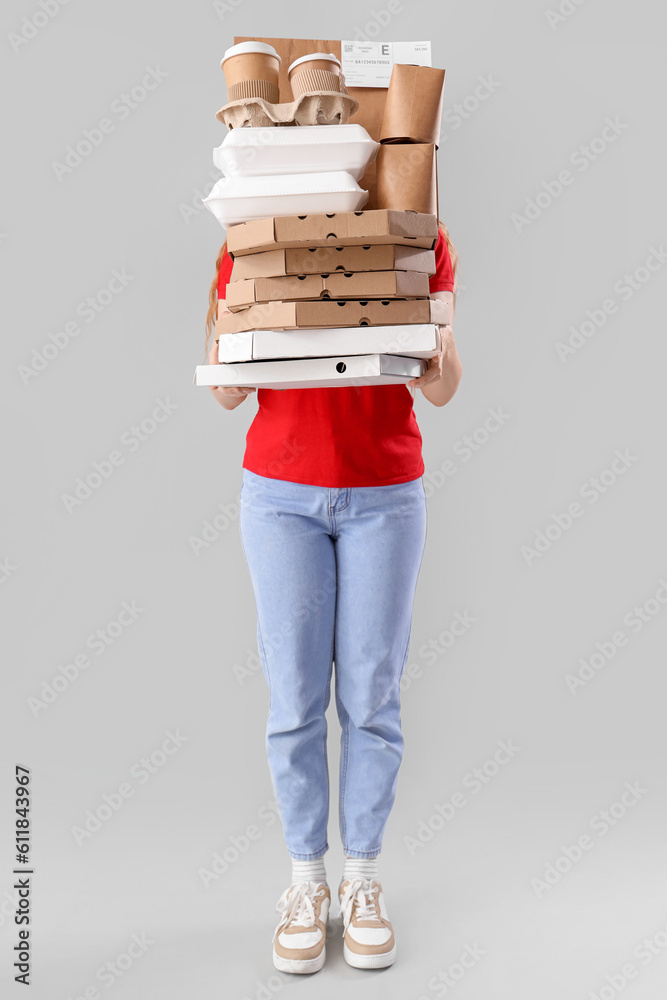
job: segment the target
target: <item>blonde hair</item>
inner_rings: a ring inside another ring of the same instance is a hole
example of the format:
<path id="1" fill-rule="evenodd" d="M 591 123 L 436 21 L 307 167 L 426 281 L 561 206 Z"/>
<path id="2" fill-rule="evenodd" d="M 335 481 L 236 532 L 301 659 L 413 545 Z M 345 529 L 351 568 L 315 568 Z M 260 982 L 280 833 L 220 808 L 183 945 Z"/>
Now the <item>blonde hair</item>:
<path id="1" fill-rule="evenodd" d="M 205 324 L 205 360 L 208 355 L 210 339 L 217 315 L 219 274 L 221 265 L 227 246 L 226 240 L 220 249 L 215 266 L 215 274 L 209 289 L 208 300 L 209 304 Z M 451 239 L 446 225 L 440 219 L 438 225 L 446 240 L 453 270 L 454 280 L 453 305 L 455 310 L 457 290 L 457 274 L 459 263 L 459 255 Z M 414 399 L 415 392 L 414 388 L 408 387 Z"/>

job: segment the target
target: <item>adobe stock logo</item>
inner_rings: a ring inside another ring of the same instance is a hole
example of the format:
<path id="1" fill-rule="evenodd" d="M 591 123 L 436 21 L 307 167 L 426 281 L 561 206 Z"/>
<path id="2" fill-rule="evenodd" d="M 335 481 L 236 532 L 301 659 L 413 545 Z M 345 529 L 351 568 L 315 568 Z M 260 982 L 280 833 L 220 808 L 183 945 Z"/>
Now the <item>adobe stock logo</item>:
<path id="1" fill-rule="evenodd" d="M 529 567 L 544 556 L 563 535 L 571 529 L 577 519 L 582 518 L 588 509 L 576 500 L 572 500 L 565 509 L 551 515 L 551 519 L 546 526 L 535 531 L 532 544 L 525 544 L 520 547 L 521 554 Z M 629 448 L 622 450 L 617 448 L 609 466 L 596 475 L 591 477 L 579 487 L 579 495 L 591 506 L 595 505 L 603 496 L 607 494 L 638 460 L 638 456 L 631 454 Z"/>
<path id="2" fill-rule="evenodd" d="M 23 17 L 20 28 L 18 32 L 9 32 L 7 38 L 12 48 L 16 54 L 33 39 L 38 35 L 40 31 L 50 23 L 60 11 L 61 7 L 66 5 L 71 0 L 39 0 L 38 9 L 32 15 Z"/>
<path id="3" fill-rule="evenodd" d="M 567 167 L 561 169 L 556 176 L 542 181 L 540 190 L 532 197 L 525 200 L 523 212 L 513 212 L 510 217 L 516 232 L 520 234 L 542 216 L 544 212 L 554 204 L 576 180 L 578 176 L 586 172 L 617 140 L 629 126 L 617 116 L 612 119 L 607 117 L 599 135 L 580 145 L 569 154 L 568 163 L 577 169 L 575 173 Z"/>

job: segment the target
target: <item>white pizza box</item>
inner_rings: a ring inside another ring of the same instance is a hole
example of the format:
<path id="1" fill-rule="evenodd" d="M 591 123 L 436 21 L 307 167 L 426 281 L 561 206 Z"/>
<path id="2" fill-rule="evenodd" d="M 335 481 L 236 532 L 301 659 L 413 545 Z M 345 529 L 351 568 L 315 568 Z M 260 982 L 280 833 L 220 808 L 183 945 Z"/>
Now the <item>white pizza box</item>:
<path id="1" fill-rule="evenodd" d="M 434 324 L 413 324 L 401 326 L 322 328 L 280 331 L 268 330 L 258 330 L 222 335 L 219 340 L 219 361 L 226 364 L 239 362 L 286 358 L 333 357 L 342 355 L 393 354 L 410 357 L 429 358 L 439 353 L 441 346 L 439 327 Z"/>
<path id="2" fill-rule="evenodd" d="M 289 360 L 256 361 L 234 364 L 197 366 L 193 380 L 198 386 L 243 386 L 278 389 L 321 387 L 400 384 L 420 376 L 427 370 L 428 362 L 423 359 L 384 354 Z"/>
<path id="3" fill-rule="evenodd" d="M 220 171 L 229 176 L 245 177 L 318 172 L 346 171 L 358 182 L 377 155 L 380 144 L 374 141 L 364 127 L 358 124 L 310 125 L 298 127 L 247 127 L 231 129 L 221 144 L 213 150 L 213 162 Z"/>
<path id="4" fill-rule="evenodd" d="M 219 179 L 203 202 L 224 228 L 232 225 L 265 218 L 295 215 L 346 213 L 360 210 L 368 198 L 368 191 L 361 188 L 353 176 L 345 171 L 330 171 L 253 177 L 226 176 Z"/>

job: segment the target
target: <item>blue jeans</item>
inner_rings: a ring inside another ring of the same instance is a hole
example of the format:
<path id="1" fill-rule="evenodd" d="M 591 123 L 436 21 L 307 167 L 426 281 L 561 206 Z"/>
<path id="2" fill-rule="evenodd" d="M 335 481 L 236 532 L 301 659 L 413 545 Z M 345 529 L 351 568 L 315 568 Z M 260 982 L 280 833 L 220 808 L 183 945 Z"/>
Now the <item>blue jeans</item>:
<path id="1" fill-rule="evenodd" d="M 264 477 L 244 468 L 240 500 L 240 534 L 256 601 L 258 653 L 270 693 L 265 746 L 288 854 L 295 859 L 319 858 L 328 850 L 329 783 L 326 710 L 329 704 L 332 667 L 336 664 L 335 695 L 341 734 L 339 825 L 345 855 L 367 859 L 379 855 L 385 826 L 394 801 L 404 745 L 400 715 L 400 682 L 407 659 L 415 591 L 426 541 L 427 513 L 423 478 L 387 486 L 330 488 Z"/>

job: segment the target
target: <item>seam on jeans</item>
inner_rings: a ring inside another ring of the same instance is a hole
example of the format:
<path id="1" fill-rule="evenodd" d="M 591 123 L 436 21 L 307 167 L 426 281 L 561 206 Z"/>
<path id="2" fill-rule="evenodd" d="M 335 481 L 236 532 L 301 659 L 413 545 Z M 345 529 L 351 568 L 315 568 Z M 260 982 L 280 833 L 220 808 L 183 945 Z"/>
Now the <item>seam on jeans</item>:
<path id="1" fill-rule="evenodd" d="M 325 730 L 323 735 L 325 770 L 327 781 L 327 789 L 326 793 L 327 807 L 327 816 L 329 812 L 330 794 L 330 781 L 328 752 L 326 718 L 325 720 Z M 330 687 L 332 673 L 335 636 L 335 612 L 334 615 L 334 627 L 333 629 L 328 676 L 324 691 L 322 713 L 324 719 L 326 710 L 324 706 L 326 699 L 326 694 Z"/>
<path id="2" fill-rule="evenodd" d="M 407 661 L 410 644 L 412 628 L 412 614 L 408 629 L 407 640 L 406 642 L 401 669 L 398 676 L 399 694 L 400 697 L 400 682 L 403 676 Z"/>
<path id="3" fill-rule="evenodd" d="M 267 715 L 267 725 L 271 713 L 272 703 L 272 691 L 268 661 L 266 654 L 258 617 L 257 622 L 257 631 L 260 649 L 261 649 L 261 654 L 266 667 L 266 676 L 269 693 L 269 705 Z"/>
<path id="4" fill-rule="evenodd" d="M 345 842 L 347 829 L 345 811 L 345 803 L 348 761 L 349 733 L 349 714 L 343 705 L 345 713 L 345 718 L 343 730 L 343 766 L 341 778 L 341 786 L 339 800 L 339 811 L 341 824 L 341 837 Z"/>

